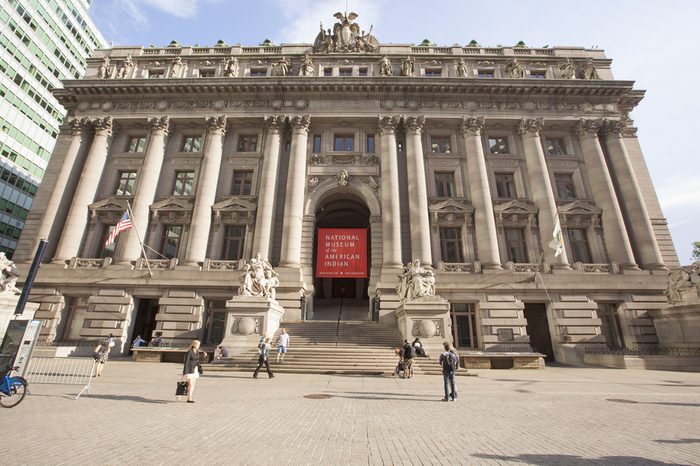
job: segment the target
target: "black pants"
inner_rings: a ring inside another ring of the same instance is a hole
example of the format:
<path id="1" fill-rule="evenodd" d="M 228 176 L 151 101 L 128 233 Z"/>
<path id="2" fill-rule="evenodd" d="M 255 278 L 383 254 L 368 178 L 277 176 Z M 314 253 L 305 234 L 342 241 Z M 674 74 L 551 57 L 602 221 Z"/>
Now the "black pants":
<path id="1" fill-rule="evenodd" d="M 260 355 L 258 361 L 258 365 L 256 369 L 255 368 L 254 376 L 257 377 L 258 373 L 264 364 L 266 367 L 267 373 L 270 378 L 274 375 L 270 369 L 270 368 L 268 359 L 266 358 L 262 355 Z"/>

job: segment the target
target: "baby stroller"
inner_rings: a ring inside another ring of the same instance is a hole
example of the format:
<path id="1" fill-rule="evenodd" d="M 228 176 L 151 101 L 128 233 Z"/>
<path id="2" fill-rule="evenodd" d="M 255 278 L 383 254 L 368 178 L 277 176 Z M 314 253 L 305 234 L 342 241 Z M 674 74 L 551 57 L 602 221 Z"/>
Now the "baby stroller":
<path id="1" fill-rule="evenodd" d="M 401 378 L 405 378 L 406 372 L 406 368 L 404 362 L 402 358 L 398 363 L 393 372 L 392 376 L 396 376 L 397 375 Z"/>

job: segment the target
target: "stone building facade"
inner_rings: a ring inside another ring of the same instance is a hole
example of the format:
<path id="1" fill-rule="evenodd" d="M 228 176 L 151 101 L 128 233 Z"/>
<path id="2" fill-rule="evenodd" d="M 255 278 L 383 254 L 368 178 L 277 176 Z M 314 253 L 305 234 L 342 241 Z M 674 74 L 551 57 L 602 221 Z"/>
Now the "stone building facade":
<path id="1" fill-rule="evenodd" d="M 614 80 L 610 61 L 602 51 L 571 47 L 536 48 L 514 47 L 382 45 L 372 34 L 361 35 L 352 15 L 341 18 L 332 31 L 321 30 L 314 44 L 190 47 L 173 44 L 163 48 L 118 47 L 93 53 L 85 79 L 64 81 L 64 89 L 54 92 L 69 112 L 15 254 L 16 262 L 29 261 L 40 238 L 49 238 L 49 247 L 31 299 L 39 303 L 43 338 L 55 341 L 94 338 L 113 332 L 125 343 L 137 334 L 161 332 L 166 341 L 183 342 L 196 336 L 213 345 L 222 339 L 225 302 L 237 293 L 240 262 L 260 252 L 279 272 L 278 302 L 285 308 L 284 322 L 310 318 L 342 297 L 365 304 L 368 320 L 373 305 L 384 325 L 397 325 L 397 282 L 403 264 L 416 259 L 434 272 L 437 294 L 449 303 L 449 316 L 403 330 L 407 339 L 429 328 L 434 337 L 453 339 L 461 350 L 529 351 L 531 347 L 563 362 L 578 362 L 583 346 L 636 347 L 658 342 L 648 311 L 663 307 L 667 273 L 679 263 L 629 115 L 645 94 L 628 81 Z M 314 279 L 316 230 L 321 227 L 368 228 L 368 279 Z M 115 247 L 104 247 L 105 240 L 129 202 L 136 228 L 119 234 Z M 565 247 L 561 255 L 549 246 L 558 219 Z M 140 241 L 144 241 L 152 273 L 147 268 Z"/>

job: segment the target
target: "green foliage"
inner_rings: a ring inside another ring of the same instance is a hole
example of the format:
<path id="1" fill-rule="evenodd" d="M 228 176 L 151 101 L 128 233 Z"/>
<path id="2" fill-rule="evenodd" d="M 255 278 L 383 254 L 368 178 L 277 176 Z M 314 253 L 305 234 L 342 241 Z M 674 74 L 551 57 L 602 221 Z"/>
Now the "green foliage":
<path id="1" fill-rule="evenodd" d="M 693 249 L 691 253 L 691 259 L 695 261 L 696 261 L 700 260 L 700 241 L 696 241 L 696 242 L 691 243 Z"/>
<path id="2" fill-rule="evenodd" d="M 527 45 L 521 40 L 514 46 L 517 48 L 527 48 Z"/>

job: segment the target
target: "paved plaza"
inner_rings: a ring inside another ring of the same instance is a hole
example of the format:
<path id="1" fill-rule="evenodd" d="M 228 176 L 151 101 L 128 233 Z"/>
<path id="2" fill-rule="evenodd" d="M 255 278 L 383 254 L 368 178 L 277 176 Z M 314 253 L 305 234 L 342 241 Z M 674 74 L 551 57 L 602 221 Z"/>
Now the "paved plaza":
<path id="1" fill-rule="evenodd" d="M 442 402 L 442 377 L 421 375 L 409 380 L 385 377 L 279 374 L 271 380 L 263 373 L 258 380 L 245 373 L 207 373 L 198 381 L 194 405 L 175 400 L 174 391 L 181 365 L 111 360 L 93 385 L 92 395 L 73 400 L 80 387 L 34 384 L 30 396 L 14 409 L 0 411 L 3 423 L 4 464 L 229 464 L 272 465 L 291 464 L 551 464 L 574 465 L 605 464 L 700 464 L 700 374 L 690 373 L 557 367 L 528 371 L 477 371 L 479 377 L 458 377 L 458 401 Z M 322 400 L 303 397 L 311 394 L 332 395 Z"/>

